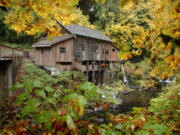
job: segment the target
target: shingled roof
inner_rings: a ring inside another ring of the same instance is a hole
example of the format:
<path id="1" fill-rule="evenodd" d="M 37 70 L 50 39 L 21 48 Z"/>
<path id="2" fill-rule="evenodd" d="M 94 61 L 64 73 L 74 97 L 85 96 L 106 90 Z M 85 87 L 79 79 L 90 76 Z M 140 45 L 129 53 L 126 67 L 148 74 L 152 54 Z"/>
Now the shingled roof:
<path id="1" fill-rule="evenodd" d="M 51 41 L 46 37 L 47 38 L 43 38 L 36 43 L 31 46 L 34 47 L 49 47 L 58 43 L 64 41 L 73 37 L 75 36 L 72 34 L 66 34 L 60 37 L 54 37 L 52 41 Z"/>
<path id="2" fill-rule="evenodd" d="M 73 37 L 75 37 L 75 35 L 76 35 L 92 38 L 105 41 L 109 42 L 113 42 L 112 41 L 109 37 L 106 36 L 101 32 L 97 30 L 88 28 L 83 26 L 80 26 L 75 24 L 71 24 L 68 26 L 62 25 L 59 21 L 58 23 L 70 33 L 72 34 L 66 34 L 60 37 L 56 37 L 52 40 L 54 41 L 50 41 L 47 37 L 45 38 L 40 39 L 37 43 L 33 44 L 32 47 L 49 47 L 58 43 L 64 41 Z"/>
<path id="3" fill-rule="evenodd" d="M 78 35 L 92 38 L 106 41 L 111 42 L 112 42 L 112 40 L 101 32 L 97 30 L 88 28 L 83 26 L 78 25 L 71 23 L 73 24 L 68 25 L 70 26 L 64 26 L 63 24 L 63 27 L 71 33 L 75 35 Z M 62 25 L 61 22 L 60 24 Z"/>

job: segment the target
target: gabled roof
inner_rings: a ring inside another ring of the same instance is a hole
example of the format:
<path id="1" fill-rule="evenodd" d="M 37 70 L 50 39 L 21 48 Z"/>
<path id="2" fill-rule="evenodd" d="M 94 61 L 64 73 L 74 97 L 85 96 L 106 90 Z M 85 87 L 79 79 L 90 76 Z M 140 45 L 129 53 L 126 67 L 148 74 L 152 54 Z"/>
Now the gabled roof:
<path id="1" fill-rule="evenodd" d="M 66 40 L 74 37 L 74 35 L 70 34 L 66 34 L 60 37 L 54 37 L 52 41 L 50 41 L 47 37 L 45 38 L 40 39 L 38 42 L 33 44 L 32 47 L 49 47 L 58 43 Z"/>
<path id="2" fill-rule="evenodd" d="M 43 38 L 38 41 L 38 42 L 33 44 L 32 47 L 49 47 L 56 44 L 71 38 L 76 36 L 77 35 L 86 37 L 91 38 L 92 38 L 105 41 L 110 42 L 112 42 L 112 40 L 101 32 L 97 30 L 88 28 L 83 26 L 80 26 L 75 24 L 71 24 L 68 26 L 63 25 L 62 23 L 58 22 L 61 26 L 71 33 L 72 34 L 66 34 L 60 37 L 54 37 L 53 41 L 51 41 L 47 38 Z"/>
<path id="3" fill-rule="evenodd" d="M 97 39 L 105 41 L 112 42 L 112 40 L 101 32 L 97 30 L 88 28 L 86 27 L 74 24 L 73 23 L 68 26 L 65 26 L 60 23 L 60 22 L 58 23 L 71 33 L 75 35 L 85 36 L 86 37 Z"/>

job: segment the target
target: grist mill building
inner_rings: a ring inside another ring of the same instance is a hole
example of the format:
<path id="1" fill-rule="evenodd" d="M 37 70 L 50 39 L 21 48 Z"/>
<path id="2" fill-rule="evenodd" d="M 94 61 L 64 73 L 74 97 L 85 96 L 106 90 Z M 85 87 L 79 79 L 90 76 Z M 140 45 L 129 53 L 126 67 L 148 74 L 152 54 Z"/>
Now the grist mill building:
<path id="1" fill-rule="evenodd" d="M 60 37 L 55 37 L 53 41 L 49 41 L 48 38 L 43 38 L 41 39 L 36 43 L 32 45 L 35 49 L 34 55 L 35 63 L 36 65 L 48 68 L 55 67 L 60 71 L 70 71 L 75 70 L 79 71 L 84 72 L 88 80 L 94 82 L 98 83 L 102 83 L 104 81 L 108 78 L 107 70 L 111 65 L 111 67 L 115 67 L 120 60 L 119 59 L 117 55 L 118 54 L 118 50 L 113 44 L 110 38 L 106 36 L 98 30 L 92 29 L 74 24 L 67 26 L 60 24 L 62 26 L 62 30 L 61 31 L 63 35 Z"/>

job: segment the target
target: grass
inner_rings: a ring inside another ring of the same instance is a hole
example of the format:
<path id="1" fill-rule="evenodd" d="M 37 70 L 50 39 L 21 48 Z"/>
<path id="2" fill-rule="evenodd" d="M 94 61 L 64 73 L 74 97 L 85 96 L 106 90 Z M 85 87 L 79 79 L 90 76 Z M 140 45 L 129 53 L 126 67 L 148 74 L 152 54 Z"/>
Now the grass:
<path id="1" fill-rule="evenodd" d="M 10 43 L 2 41 L 0 41 L 0 44 L 10 47 L 18 49 L 28 50 L 32 50 L 33 48 L 33 47 L 27 44 L 20 44 Z"/>

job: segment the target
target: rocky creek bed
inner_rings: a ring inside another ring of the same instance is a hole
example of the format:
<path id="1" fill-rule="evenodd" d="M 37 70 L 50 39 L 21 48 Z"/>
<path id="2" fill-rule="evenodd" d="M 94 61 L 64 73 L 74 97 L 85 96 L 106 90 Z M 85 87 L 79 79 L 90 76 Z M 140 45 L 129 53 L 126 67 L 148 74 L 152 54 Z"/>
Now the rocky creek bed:
<path id="1" fill-rule="evenodd" d="M 98 108 L 87 108 L 86 111 L 86 115 L 85 115 L 87 119 L 91 120 L 92 122 L 101 123 L 108 123 L 108 119 L 107 117 L 109 113 L 116 115 L 121 113 L 125 113 L 124 114 L 130 111 L 134 107 L 144 107 L 149 105 L 149 101 L 154 97 L 156 97 L 157 93 L 161 91 L 160 90 L 156 88 L 151 88 L 147 89 L 141 88 L 137 88 L 139 89 L 135 89 L 128 91 L 123 91 L 118 93 L 115 98 L 117 98 L 121 100 L 121 103 L 118 105 L 113 104 L 109 104 L 109 108 L 108 111 L 103 110 L 103 107 L 101 106 Z"/>

